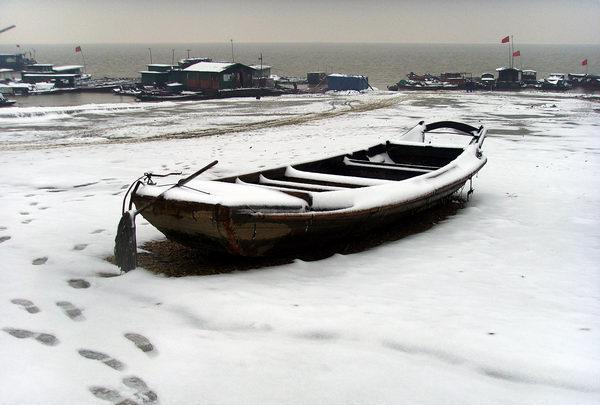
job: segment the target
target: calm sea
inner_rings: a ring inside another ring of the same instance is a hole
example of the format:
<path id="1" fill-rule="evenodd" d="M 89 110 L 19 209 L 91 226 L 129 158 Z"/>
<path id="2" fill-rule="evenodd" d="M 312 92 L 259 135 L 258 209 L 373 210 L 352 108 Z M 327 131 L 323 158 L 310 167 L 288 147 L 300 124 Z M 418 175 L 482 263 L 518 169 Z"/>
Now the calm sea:
<path id="1" fill-rule="evenodd" d="M 233 54 L 235 61 L 250 64 L 259 64 L 259 57 L 262 52 L 264 65 L 271 65 L 273 74 L 303 77 L 310 71 L 322 71 L 353 74 L 362 74 L 368 76 L 372 85 L 381 89 L 402 79 L 411 71 L 419 73 L 468 72 L 476 76 L 508 63 L 508 50 L 506 44 L 472 44 L 468 45 L 448 44 L 365 44 L 279 43 L 275 44 L 233 43 Z M 191 56 L 211 57 L 216 61 L 230 61 L 232 57 L 231 43 L 217 43 L 205 44 L 81 44 L 88 72 L 97 77 L 137 77 L 150 61 L 150 49 L 152 54 L 152 62 L 171 64 L 173 48 L 176 61 L 187 56 L 189 48 Z M 537 45 L 517 44 L 515 48 L 521 51 L 521 61 L 516 61 L 519 67 L 538 70 L 538 77 L 544 77 L 553 72 L 581 72 L 580 60 L 588 58 L 590 73 L 600 73 L 600 45 Z M 74 52 L 75 45 L 30 45 L 22 44 L 21 49 L 25 51 L 35 50 L 36 59 L 41 63 L 68 64 L 82 64 L 81 54 Z M 15 52 L 15 47 L 0 44 L 0 52 Z"/>

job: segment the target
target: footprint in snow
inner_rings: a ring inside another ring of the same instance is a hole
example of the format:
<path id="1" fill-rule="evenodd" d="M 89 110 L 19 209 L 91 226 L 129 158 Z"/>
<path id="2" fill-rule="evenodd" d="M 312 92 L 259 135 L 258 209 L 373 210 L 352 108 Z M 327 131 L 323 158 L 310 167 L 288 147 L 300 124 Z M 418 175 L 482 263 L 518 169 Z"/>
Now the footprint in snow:
<path id="1" fill-rule="evenodd" d="M 88 281 L 81 279 L 70 279 L 66 282 L 73 288 L 78 289 L 86 289 L 90 287 L 90 283 Z"/>
<path id="2" fill-rule="evenodd" d="M 35 206 L 39 204 L 38 202 L 32 202 L 28 204 L 31 206 Z"/>
<path id="3" fill-rule="evenodd" d="M 0 230 L 5 230 L 8 228 L 5 226 L 0 226 Z"/>
<path id="4" fill-rule="evenodd" d="M 24 215 L 29 215 L 29 212 L 23 211 L 19 213 L 21 215 L 26 216 Z"/>
<path id="5" fill-rule="evenodd" d="M 148 385 L 140 378 L 135 376 L 130 376 L 122 379 L 123 384 L 131 389 L 135 390 L 135 397 L 143 403 L 141 404 L 158 404 L 158 398 L 157 394 L 153 391 L 149 389 Z"/>
<path id="6" fill-rule="evenodd" d="M 100 386 L 92 386 L 88 388 L 92 394 L 96 397 L 103 400 L 109 401 L 115 404 L 122 405 L 139 405 L 138 403 L 130 399 L 123 397 L 118 391 L 104 387 Z"/>
<path id="7" fill-rule="evenodd" d="M 6 241 L 11 239 L 11 236 L 0 236 L 0 243 L 2 243 Z"/>
<path id="8" fill-rule="evenodd" d="M 82 313 L 82 310 L 71 303 L 67 301 L 59 301 L 55 303 L 57 304 L 56 305 L 61 308 L 66 315 L 72 320 L 77 321 L 81 321 L 85 320 L 85 318 Z"/>
<path id="9" fill-rule="evenodd" d="M 73 248 L 73 250 L 80 251 L 85 249 L 88 245 L 89 244 L 85 244 L 83 243 L 81 244 L 76 244 Z"/>
<path id="10" fill-rule="evenodd" d="M 137 348 L 146 353 L 154 351 L 154 347 L 150 341 L 144 336 L 136 333 L 124 333 L 124 337 L 134 343 Z"/>
<path id="11" fill-rule="evenodd" d="M 22 224 L 28 224 L 32 222 L 34 220 L 32 219 L 29 219 L 21 221 Z"/>
<path id="12" fill-rule="evenodd" d="M 97 229 L 93 231 L 92 230 L 91 234 L 98 234 L 105 231 L 105 229 Z"/>
<path id="13" fill-rule="evenodd" d="M 121 275 L 120 273 L 104 272 L 97 272 L 96 274 L 98 277 L 107 278 L 117 277 Z"/>
<path id="14" fill-rule="evenodd" d="M 32 261 L 32 264 L 35 265 L 42 265 L 46 263 L 48 259 L 48 257 L 40 257 L 42 258 L 37 258 Z"/>
<path id="15" fill-rule="evenodd" d="M 53 346 L 58 345 L 59 341 L 54 335 L 46 333 L 40 333 L 22 329 L 10 328 L 3 328 L 3 330 L 12 336 L 21 339 L 32 338 L 41 343 L 48 346 Z"/>
<path id="16" fill-rule="evenodd" d="M 26 299 L 16 298 L 11 300 L 11 304 L 12 303 L 21 307 L 28 312 L 33 314 L 36 313 L 40 312 L 40 309 L 31 301 Z"/>
<path id="17" fill-rule="evenodd" d="M 103 353 L 85 349 L 80 349 L 78 352 L 82 357 L 93 360 L 99 361 L 112 368 L 120 371 L 126 368 L 124 364 L 118 360 L 113 358 L 108 355 Z"/>

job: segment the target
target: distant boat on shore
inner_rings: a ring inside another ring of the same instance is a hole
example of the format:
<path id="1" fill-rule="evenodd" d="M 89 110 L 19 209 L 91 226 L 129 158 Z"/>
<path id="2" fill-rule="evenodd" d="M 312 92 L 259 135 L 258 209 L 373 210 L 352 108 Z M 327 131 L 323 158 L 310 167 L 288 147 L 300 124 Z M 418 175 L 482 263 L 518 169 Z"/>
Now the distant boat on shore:
<path id="1" fill-rule="evenodd" d="M 2 93 L 0 93 L 0 107 L 6 107 L 14 105 L 16 102 L 17 101 L 7 99 L 4 97 Z"/>

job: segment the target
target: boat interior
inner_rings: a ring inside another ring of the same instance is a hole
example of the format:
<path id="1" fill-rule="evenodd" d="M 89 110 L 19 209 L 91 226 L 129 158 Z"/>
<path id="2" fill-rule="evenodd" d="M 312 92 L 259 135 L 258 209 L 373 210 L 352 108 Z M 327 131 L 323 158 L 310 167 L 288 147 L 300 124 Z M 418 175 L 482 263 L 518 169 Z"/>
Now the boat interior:
<path id="1" fill-rule="evenodd" d="M 218 181 L 252 185 L 280 191 L 304 199 L 311 205 L 313 193 L 327 192 L 373 186 L 408 179 L 434 171 L 448 164 L 458 157 L 464 150 L 463 148 L 439 147 L 402 144 L 395 144 L 388 142 L 364 150 L 310 162 L 272 169 L 220 179 Z"/>

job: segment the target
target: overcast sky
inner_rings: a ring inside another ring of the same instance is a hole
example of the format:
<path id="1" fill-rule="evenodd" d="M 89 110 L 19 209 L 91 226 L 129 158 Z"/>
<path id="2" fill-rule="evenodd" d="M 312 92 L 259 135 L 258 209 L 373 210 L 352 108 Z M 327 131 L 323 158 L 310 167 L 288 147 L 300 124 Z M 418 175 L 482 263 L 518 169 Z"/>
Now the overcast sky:
<path id="1" fill-rule="evenodd" d="M 488 1 L 484 0 L 408 0 L 404 1 L 382 0 L 363 1 L 353 0 L 228 0 L 214 1 L 192 0 L 0 0 L 0 28 L 16 23 L 17 27 L 0 35 L 0 44 L 53 43 L 77 44 L 92 43 L 154 43 L 227 42 L 231 37 L 237 42 L 381 42 L 404 43 L 496 43 L 501 36 L 513 34 L 519 43 L 549 43 L 600 44 L 600 0 L 517 0 Z"/>

